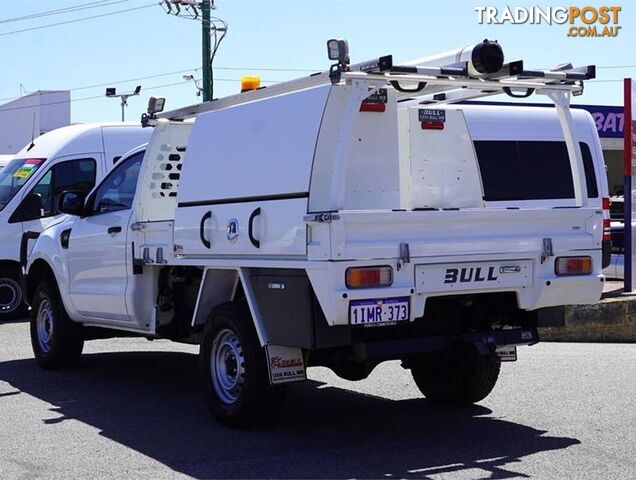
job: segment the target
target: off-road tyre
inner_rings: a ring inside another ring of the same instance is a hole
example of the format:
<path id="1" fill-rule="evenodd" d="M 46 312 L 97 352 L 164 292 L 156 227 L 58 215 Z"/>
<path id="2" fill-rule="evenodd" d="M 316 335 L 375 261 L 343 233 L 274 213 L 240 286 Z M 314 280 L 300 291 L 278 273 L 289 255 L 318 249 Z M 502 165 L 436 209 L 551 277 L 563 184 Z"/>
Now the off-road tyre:
<path id="1" fill-rule="evenodd" d="M 216 308 L 210 316 L 205 328 L 200 348 L 199 362 L 202 386 L 207 403 L 212 413 L 220 423 L 232 427 L 249 427 L 265 423 L 276 417 L 283 404 L 286 386 L 270 386 L 265 349 L 261 347 L 247 306 L 235 303 L 226 303 Z"/>
<path id="2" fill-rule="evenodd" d="M 32 307 L 30 323 L 30 330 L 32 347 L 36 361 L 43 368 L 49 370 L 56 370 L 74 367 L 78 364 L 83 349 L 84 341 L 81 325 L 74 322 L 68 317 L 60 297 L 58 289 L 54 282 L 47 280 L 39 284 L 32 299 Z"/>
<path id="3" fill-rule="evenodd" d="M 481 401 L 491 393 L 498 379 L 501 363 L 495 355 L 479 355 L 472 345 L 467 345 L 447 353 L 426 355 L 411 364 L 411 373 L 416 384 L 421 393 L 431 402 L 447 405 L 470 405 Z"/>

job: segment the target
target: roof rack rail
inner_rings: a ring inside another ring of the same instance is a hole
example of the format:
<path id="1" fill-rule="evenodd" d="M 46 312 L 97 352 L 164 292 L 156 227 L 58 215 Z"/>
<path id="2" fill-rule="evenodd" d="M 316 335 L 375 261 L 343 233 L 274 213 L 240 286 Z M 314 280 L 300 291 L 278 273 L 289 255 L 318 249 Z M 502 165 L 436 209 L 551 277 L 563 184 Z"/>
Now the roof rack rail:
<path id="1" fill-rule="evenodd" d="M 503 93 L 516 98 L 529 96 L 536 91 L 565 91 L 577 96 L 583 92 L 583 82 L 595 78 L 596 71 L 593 65 L 574 68 L 569 63 L 550 70 L 526 69 L 522 60 L 503 63 L 503 51 L 496 42 L 487 41 L 455 51 L 402 64 L 395 64 L 391 54 L 353 65 L 345 63 L 334 64 L 328 71 L 315 73 L 304 77 L 182 108 L 157 114 L 155 119 L 181 120 L 192 117 L 204 112 L 213 111 L 322 85 L 365 80 L 372 88 L 390 85 L 397 90 L 400 101 L 417 101 L 423 103 L 450 103 Z"/>

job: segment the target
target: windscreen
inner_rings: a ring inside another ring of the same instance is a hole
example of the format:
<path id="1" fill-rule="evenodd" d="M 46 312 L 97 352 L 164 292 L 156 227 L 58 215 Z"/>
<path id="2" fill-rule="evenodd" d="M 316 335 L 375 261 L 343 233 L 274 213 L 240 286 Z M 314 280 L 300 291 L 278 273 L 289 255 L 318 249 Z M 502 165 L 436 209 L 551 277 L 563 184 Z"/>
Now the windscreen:
<path id="1" fill-rule="evenodd" d="M 483 187 L 485 201 L 543 200 L 544 199 L 574 199 L 574 187 L 570 162 L 565 142 L 559 141 L 474 141 Z M 592 156 L 588 144 L 580 143 L 586 180 L 588 198 L 598 198 L 598 189 Z"/>
<path id="2" fill-rule="evenodd" d="M 16 159 L 10 161 L 0 172 L 0 212 L 5 207 L 20 190 L 28 180 L 38 169 L 44 163 L 45 159 L 39 158 Z"/>

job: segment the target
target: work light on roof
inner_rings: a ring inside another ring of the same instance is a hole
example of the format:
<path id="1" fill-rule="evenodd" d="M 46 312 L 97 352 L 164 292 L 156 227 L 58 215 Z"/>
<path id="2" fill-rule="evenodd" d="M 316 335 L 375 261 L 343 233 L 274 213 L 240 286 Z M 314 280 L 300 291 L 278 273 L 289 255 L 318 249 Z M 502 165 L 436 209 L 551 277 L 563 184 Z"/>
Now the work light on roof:
<path id="1" fill-rule="evenodd" d="M 327 43 L 328 51 L 328 55 L 329 59 L 333 61 L 337 61 L 341 65 L 349 63 L 349 50 L 348 41 L 341 39 L 330 39 Z"/>

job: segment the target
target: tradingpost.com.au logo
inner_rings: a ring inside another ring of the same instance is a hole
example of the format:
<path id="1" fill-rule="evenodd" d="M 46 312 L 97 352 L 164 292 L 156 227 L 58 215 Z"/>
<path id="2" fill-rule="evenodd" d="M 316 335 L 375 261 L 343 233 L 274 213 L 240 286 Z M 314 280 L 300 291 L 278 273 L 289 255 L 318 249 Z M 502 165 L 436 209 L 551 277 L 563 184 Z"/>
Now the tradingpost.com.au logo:
<path id="1" fill-rule="evenodd" d="M 622 27 L 618 25 L 621 6 L 581 7 L 571 6 L 567 7 L 563 6 L 543 7 L 536 6 L 530 7 L 512 7 L 508 6 L 500 9 L 489 6 L 474 7 L 477 15 L 478 24 L 534 24 L 563 25 L 568 24 L 567 37 L 616 37 Z"/>

